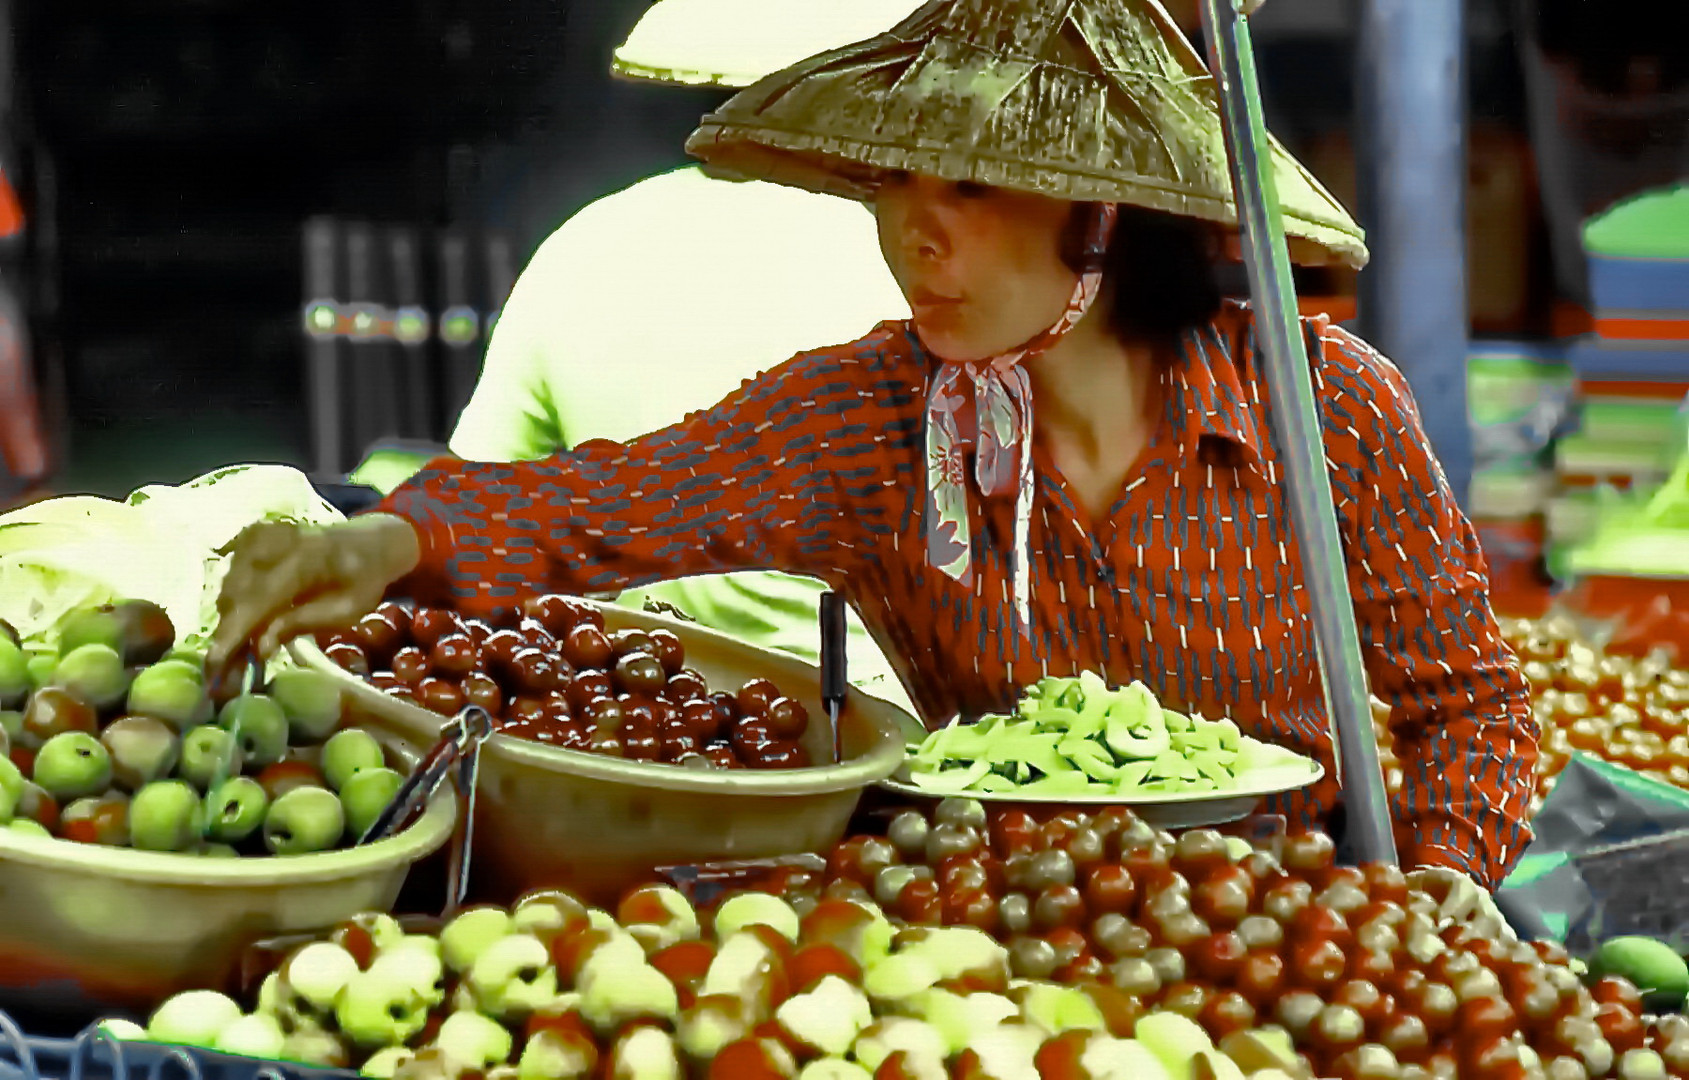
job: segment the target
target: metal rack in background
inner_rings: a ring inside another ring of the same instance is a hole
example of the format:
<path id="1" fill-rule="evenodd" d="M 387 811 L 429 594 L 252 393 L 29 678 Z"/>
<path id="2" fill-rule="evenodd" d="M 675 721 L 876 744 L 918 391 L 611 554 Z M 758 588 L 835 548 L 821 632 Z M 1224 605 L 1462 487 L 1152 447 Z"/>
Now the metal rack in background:
<path id="1" fill-rule="evenodd" d="M 344 476 L 377 443 L 443 446 L 478 379 L 486 342 L 519 269 L 510 237 L 496 231 L 453 228 L 438 231 L 320 215 L 304 225 L 304 298 L 302 336 L 305 346 L 312 471 L 322 477 Z"/>

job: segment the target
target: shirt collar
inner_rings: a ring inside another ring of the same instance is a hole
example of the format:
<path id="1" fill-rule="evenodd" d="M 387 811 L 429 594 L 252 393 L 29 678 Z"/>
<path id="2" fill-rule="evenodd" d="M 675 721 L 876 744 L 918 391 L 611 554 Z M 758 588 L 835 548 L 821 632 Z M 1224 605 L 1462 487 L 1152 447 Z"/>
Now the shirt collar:
<path id="1" fill-rule="evenodd" d="M 1243 306 L 1230 301 L 1218 317 L 1203 327 L 1186 333 L 1180 340 L 1177 361 L 1167 369 L 1172 391 L 1168 404 L 1172 427 L 1187 450 L 1196 452 L 1204 438 L 1214 438 L 1240 447 L 1260 461 L 1268 452 L 1261 384 L 1254 369 L 1254 332 Z"/>

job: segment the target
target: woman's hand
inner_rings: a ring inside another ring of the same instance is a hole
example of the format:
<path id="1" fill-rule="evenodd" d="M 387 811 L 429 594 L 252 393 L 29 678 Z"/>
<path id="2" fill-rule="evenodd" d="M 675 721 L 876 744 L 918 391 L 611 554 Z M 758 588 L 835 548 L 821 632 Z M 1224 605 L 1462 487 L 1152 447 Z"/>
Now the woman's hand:
<path id="1" fill-rule="evenodd" d="M 1425 892 L 1440 903 L 1437 918 L 1440 928 L 1450 925 L 1471 925 L 1487 938 L 1512 941 L 1517 940 L 1517 936 L 1494 903 L 1491 894 L 1466 875 L 1447 868 L 1422 868 L 1406 874 L 1409 886 Z"/>
<path id="2" fill-rule="evenodd" d="M 379 605 L 389 585 L 415 568 L 421 551 L 414 528 L 405 519 L 389 514 L 372 514 L 326 528 L 263 522 L 246 528 L 230 545 L 231 563 L 218 600 L 219 621 L 207 661 L 208 671 L 220 671 L 256 637 L 259 657 L 269 657 L 287 640 L 312 631 L 346 626 Z"/>

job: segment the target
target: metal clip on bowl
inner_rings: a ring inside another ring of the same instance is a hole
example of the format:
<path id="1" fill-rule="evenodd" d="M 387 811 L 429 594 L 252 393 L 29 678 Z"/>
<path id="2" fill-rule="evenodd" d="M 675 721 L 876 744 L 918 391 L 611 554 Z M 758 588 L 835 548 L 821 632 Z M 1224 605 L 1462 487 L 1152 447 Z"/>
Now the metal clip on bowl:
<path id="1" fill-rule="evenodd" d="M 408 775 L 389 804 L 357 843 L 361 845 L 374 843 L 394 835 L 420 814 L 445 782 L 455 774 L 458 815 L 451 848 L 446 910 L 448 914 L 462 904 L 468 893 L 468 876 L 473 842 L 474 816 L 481 746 L 498 728 L 488 711 L 472 704 L 443 726 L 440 740 Z"/>
<path id="2" fill-rule="evenodd" d="M 834 763 L 843 763 L 844 753 L 841 718 L 847 696 L 847 635 L 846 606 L 844 598 L 834 591 L 822 593 L 819 604 L 821 651 L 820 658 L 821 692 L 822 703 L 831 723 L 834 757 Z"/>

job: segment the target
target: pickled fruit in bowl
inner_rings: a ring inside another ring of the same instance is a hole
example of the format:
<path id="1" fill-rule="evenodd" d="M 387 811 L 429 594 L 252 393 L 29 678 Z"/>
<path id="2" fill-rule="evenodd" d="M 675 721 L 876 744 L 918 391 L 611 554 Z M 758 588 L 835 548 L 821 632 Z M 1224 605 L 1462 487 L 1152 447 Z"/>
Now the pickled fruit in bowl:
<path id="1" fill-rule="evenodd" d="M 769 894 L 737 893 L 713 910 L 697 910 L 683 893 L 654 884 L 625 895 L 615 912 L 592 909 L 561 890 L 528 894 L 510 908 L 476 907 L 463 910 L 432 934 L 415 933 L 387 915 L 365 914 L 284 956 L 248 1001 L 196 990 L 164 1002 L 143 1027 L 128 1020 L 106 1021 L 115 1037 L 179 1043 L 318 1066 L 351 1067 L 377 1078 L 502 1077 L 544 1079 L 614 1077 L 995 1077 L 1257 1077 L 1274 1080 L 1310 1077 L 1285 1032 L 1268 1027 L 1214 1039 L 1185 1017 L 1145 1008 L 1105 983 L 1081 988 L 1010 978 L 1007 949 L 973 927 L 901 931 L 873 903 L 832 899 L 799 916 L 783 899 Z"/>
<path id="2" fill-rule="evenodd" d="M 606 630 L 601 613 L 591 606 L 561 595 L 530 598 L 508 622 L 497 627 L 447 610 L 387 603 L 344 630 L 318 635 L 318 643 L 332 662 L 387 693 L 447 716 L 478 704 L 501 721 L 501 734 L 567 749 L 694 769 L 805 768 L 813 763 L 800 741 L 810 722 L 809 709 L 767 679 L 754 678 L 735 688 L 711 688 L 699 672 L 687 666 L 684 644 L 669 630 Z"/>
<path id="3" fill-rule="evenodd" d="M 14 832 L 100 845 L 217 856 L 303 854 L 346 846 L 357 841 L 397 791 L 401 780 L 373 735 L 359 728 L 341 729 L 342 693 L 333 680 L 313 671 L 280 671 L 268 686 L 237 696 L 217 710 L 206 691 L 202 654 L 173 648 L 170 621 L 153 605 L 132 601 L 71 613 L 63 625 L 58 652 L 36 654 L 52 661 L 39 687 L 25 687 L 16 670 L 21 651 L 10 638 L 0 639 L 0 689 L 11 708 L 0 714 L 0 823 Z"/>

